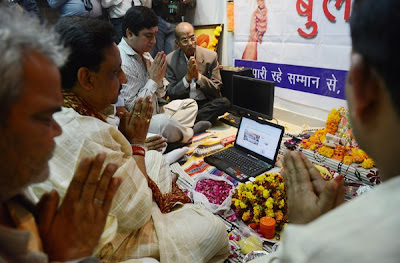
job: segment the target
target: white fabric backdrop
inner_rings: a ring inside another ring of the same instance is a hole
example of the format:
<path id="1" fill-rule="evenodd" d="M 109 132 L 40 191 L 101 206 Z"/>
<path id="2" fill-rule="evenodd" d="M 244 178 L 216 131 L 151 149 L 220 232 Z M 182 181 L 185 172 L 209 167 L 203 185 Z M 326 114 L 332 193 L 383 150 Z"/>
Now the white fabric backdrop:
<path id="1" fill-rule="evenodd" d="M 318 25 L 318 34 L 312 39 L 302 38 L 297 31 L 299 27 L 306 32 L 311 32 L 306 28 L 307 16 L 301 16 L 297 13 L 296 6 L 297 0 L 265 0 L 268 12 L 268 23 L 267 30 L 263 37 L 262 44 L 258 44 L 258 61 L 294 65 L 344 70 L 348 70 L 349 64 L 349 55 L 351 51 L 351 45 L 349 25 L 344 19 L 345 7 L 345 0 L 338 11 L 335 6 L 336 0 L 330 0 L 328 4 L 328 10 L 337 18 L 335 23 L 330 22 L 325 15 L 322 6 L 323 0 L 314 0 L 312 18 Z M 347 105 L 345 100 L 338 99 L 277 87 L 275 94 L 275 107 L 323 120 L 325 120 L 328 112 L 332 109 Z M 234 59 L 240 59 L 248 40 L 251 16 L 257 7 L 257 0 L 235 0 L 235 30 L 234 34 L 227 32 L 225 27 L 223 36 L 221 60 L 222 64 L 230 66 L 234 65 Z M 194 25 L 222 23 L 226 24 L 226 0 L 197 0 L 197 6 L 194 12 Z M 306 4 L 308 0 L 303 0 Z"/>

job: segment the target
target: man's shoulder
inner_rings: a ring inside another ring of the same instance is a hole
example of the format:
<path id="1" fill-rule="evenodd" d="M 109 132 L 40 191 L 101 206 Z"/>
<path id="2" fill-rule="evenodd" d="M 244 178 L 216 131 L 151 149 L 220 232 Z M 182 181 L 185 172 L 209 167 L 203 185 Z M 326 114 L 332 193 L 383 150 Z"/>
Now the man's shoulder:
<path id="1" fill-rule="evenodd" d="M 60 125 L 63 129 L 63 130 L 70 126 L 74 126 L 79 125 L 83 132 L 83 133 L 87 133 L 87 130 L 92 129 L 99 129 L 97 128 L 105 129 L 109 129 L 113 127 L 113 126 L 95 117 L 88 116 L 82 115 L 77 112 L 73 109 L 72 108 L 62 107 L 62 111 L 58 112 L 54 114 L 54 118 Z"/>
<path id="2" fill-rule="evenodd" d="M 219 55 L 216 52 L 206 48 L 199 46 L 196 47 L 197 51 L 197 52 L 201 53 L 208 57 L 216 57 Z"/>
<path id="3" fill-rule="evenodd" d="M 120 49 L 121 57 L 131 55 L 135 55 L 136 53 L 129 45 L 124 39 L 123 37 L 118 45 L 119 51 Z"/>
<path id="4" fill-rule="evenodd" d="M 179 59 L 180 53 L 180 49 L 177 49 L 171 52 L 166 56 L 167 62 L 169 64 L 173 61 L 177 61 Z"/>

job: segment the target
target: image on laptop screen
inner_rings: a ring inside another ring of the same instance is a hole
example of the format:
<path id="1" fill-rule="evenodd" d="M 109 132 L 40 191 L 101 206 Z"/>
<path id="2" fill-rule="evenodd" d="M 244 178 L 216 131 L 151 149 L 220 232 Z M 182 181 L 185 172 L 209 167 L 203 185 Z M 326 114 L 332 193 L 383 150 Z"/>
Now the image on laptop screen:
<path id="1" fill-rule="evenodd" d="M 275 155 L 277 147 L 280 142 L 281 129 L 276 127 L 265 124 L 259 123 L 251 119 L 243 117 L 240 125 L 235 143 L 240 146 L 254 152 L 267 158 L 271 160 L 274 160 Z"/>

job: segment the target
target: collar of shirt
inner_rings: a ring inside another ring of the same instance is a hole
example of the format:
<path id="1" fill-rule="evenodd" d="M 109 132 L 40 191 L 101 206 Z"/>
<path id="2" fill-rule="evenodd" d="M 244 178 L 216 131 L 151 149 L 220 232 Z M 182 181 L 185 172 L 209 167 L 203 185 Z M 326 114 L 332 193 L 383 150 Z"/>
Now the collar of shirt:
<path id="1" fill-rule="evenodd" d="M 149 52 L 145 52 L 141 55 L 134 50 L 125 40 L 123 37 L 118 45 L 120 49 L 121 50 L 127 54 L 127 55 L 136 57 L 142 59 L 142 60 L 145 64 L 145 60 L 149 60 L 151 63 L 153 60 L 150 53 Z"/>

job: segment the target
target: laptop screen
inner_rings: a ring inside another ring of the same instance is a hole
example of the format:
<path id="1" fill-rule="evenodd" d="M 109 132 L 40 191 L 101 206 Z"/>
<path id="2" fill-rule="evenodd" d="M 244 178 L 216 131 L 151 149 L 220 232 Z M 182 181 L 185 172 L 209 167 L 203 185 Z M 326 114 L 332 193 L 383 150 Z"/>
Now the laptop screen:
<path id="1" fill-rule="evenodd" d="M 242 117 L 241 123 L 238 131 L 236 140 L 235 144 L 240 146 L 248 150 L 256 153 L 262 156 L 271 160 L 275 158 L 277 149 L 281 139 L 282 129 L 268 124 L 269 123 L 264 124 L 248 118 Z"/>

